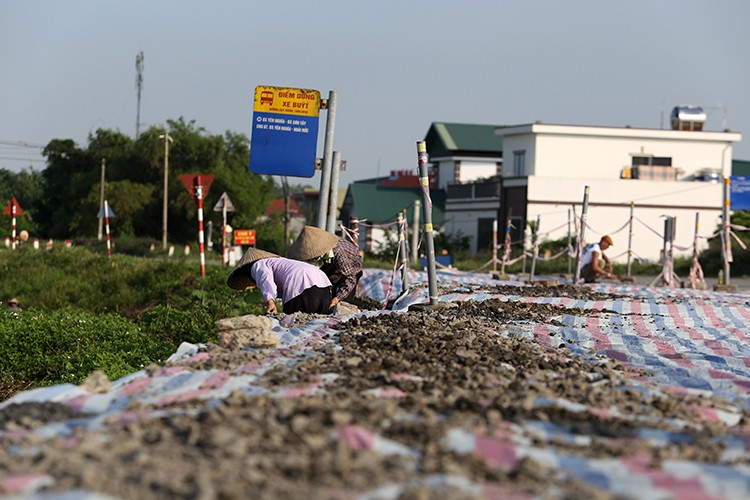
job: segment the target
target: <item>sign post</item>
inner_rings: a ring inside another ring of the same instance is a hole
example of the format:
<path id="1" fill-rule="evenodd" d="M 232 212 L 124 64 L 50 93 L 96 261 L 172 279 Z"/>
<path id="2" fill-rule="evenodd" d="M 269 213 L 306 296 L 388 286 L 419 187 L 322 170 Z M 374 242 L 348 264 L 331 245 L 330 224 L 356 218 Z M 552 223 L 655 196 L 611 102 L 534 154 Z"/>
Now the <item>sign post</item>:
<path id="1" fill-rule="evenodd" d="M 214 207 L 212 211 L 221 211 L 223 219 L 222 230 L 222 268 L 226 268 L 227 254 L 226 250 L 227 236 L 226 237 L 227 230 L 227 212 L 233 211 L 235 210 L 232 202 L 225 191 L 223 192 L 219 200 Z"/>
<path id="2" fill-rule="evenodd" d="M 22 216 L 23 212 L 18 202 L 15 197 L 12 197 L 4 212 L 4 215 L 10 215 L 12 219 L 12 250 L 16 249 L 16 216 Z"/>
<path id="3" fill-rule="evenodd" d="M 203 199 L 214 179 L 215 174 L 181 174 L 180 178 L 186 188 L 196 201 L 198 209 L 198 214 L 199 232 L 198 236 L 200 260 L 200 267 L 201 277 L 205 276 L 205 262 L 204 239 L 203 214 Z"/>
<path id="4" fill-rule="evenodd" d="M 249 169 L 252 173 L 306 177 L 313 177 L 315 169 L 318 129 L 318 120 L 321 103 L 320 92 L 316 90 L 265 86 L 257 86 L 255 90 L 253 112 Z"/>

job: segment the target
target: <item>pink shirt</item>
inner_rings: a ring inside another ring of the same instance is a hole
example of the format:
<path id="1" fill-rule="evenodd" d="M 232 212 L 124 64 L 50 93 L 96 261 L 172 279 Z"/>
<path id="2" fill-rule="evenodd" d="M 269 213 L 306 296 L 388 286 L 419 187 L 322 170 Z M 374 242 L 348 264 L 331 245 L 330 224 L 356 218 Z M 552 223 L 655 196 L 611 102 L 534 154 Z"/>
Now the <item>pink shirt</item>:
<path id="1" fill-rule="evenodd" d="M 322 288 L 331 287 L 331 283 L 328 277 L 318 268 L 305 262 L 279 257 L 267 258 L 256 261 L 251 267 L 250 272 L 262 295 L 264 301 L 276 299 L 281 294 L 283 304 L 298 296 L 305 290 L 313 286 Z"/>

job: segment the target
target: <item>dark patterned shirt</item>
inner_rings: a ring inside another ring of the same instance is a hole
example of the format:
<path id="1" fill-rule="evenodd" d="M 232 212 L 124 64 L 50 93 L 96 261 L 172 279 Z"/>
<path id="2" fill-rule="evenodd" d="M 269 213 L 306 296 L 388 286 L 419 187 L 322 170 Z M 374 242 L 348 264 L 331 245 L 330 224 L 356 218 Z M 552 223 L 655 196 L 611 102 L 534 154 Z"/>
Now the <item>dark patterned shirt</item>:
<path id="1" fill-rule="evenodd" d="M 333 296 L 341 300 L 348 298 L 355 288 L 362 274 L 362 259 L 357 246 L 350 241 L 340 238 L 338 243 L 334 246 L 333 251 L 334 256 L 331 262 L 323 265 L 321 269 L 329 278 L 332 284 L 332 288 Z"/>

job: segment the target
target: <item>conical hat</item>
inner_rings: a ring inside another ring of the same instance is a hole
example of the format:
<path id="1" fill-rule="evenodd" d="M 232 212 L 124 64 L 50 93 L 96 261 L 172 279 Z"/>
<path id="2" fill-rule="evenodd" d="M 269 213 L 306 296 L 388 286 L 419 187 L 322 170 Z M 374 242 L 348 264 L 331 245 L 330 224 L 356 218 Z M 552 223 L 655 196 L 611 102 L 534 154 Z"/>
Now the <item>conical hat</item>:
<path id="1" fill-rule="evenodd" d="M 334 246 L 338 243 L 339 239 L 336 235 L 313 226 L 305 226 L 297 238 L 288 250 L 286 255 L 290 258 L 303 261 L 313 260 L 325 254 L 334 248 Z"/>
<path id="2" fill-rule="evenodd" d="M 227 285 L 233 289 L 244 290 L 250 286 L 255 284 L 250 272 L 250 268 L 252 264 L 261 259 L 268 258 L 281 257 L 270 252 L 250 247 L 245 253 L 230 274 L 227 280 Z"/>

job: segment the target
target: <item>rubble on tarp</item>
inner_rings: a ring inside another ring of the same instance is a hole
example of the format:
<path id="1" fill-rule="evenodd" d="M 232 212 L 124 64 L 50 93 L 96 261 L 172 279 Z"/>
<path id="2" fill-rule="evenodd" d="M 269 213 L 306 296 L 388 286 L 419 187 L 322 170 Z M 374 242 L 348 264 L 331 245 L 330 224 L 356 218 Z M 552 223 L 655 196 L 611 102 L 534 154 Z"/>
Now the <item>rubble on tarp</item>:
<path id="1" fill-rule="evenodd" d="M 750 429 L 747 425 L 750 408 L 749 300 L 746 294 L 629 286 L 531 286 L 453 270 L 438 272 L 441 308 L 410 311 L 410 306 L 428 302 L 424 272 L 409 272 L 410 289 L 401 294 L 389 271 L 365 270 L 359 290 L 375 302 L 398 296 L 392 308 L 333 316 L 265 318 L 280 347 L 272 348 L 185 344 L 165 362 L 111 382 L 94 375 L 82 386 L 64 385 L 23 392 L 0 405 L 0 492 L 31 497 L 52 491 L 86 497 L 213 497 L 378 499 L 385 498 L 745 498 L 750 496 Z"/>

